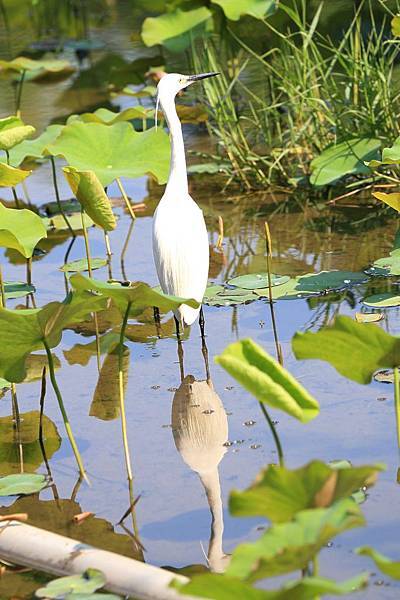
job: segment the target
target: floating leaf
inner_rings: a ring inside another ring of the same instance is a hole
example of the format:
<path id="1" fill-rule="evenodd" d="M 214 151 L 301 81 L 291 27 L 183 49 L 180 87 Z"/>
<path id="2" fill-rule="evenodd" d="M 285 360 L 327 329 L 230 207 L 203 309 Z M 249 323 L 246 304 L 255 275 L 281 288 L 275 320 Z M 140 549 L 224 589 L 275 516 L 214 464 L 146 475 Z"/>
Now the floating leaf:
<path id="1" fill-rule="evenodd" d="M 181 594 L 207 598 L 211 597 L 215 600 L 230 600 L 234 598 L 244 598 L 248 600 L 313 600 L 323 595 L 345 595 L 359 591 L 367 586 L 368 574 L 362 574 L 351 579 L 340 583 L 320 577 L 305 577 L 298 581 L 290 581 L 277 590 L 263 590 L 255 588 L 237 578 L 213 573 L 208 573 L 194 576 L 189 583 L 184 585 L 175 583 L 174 585 Z"/>
<path id="2" fill-rule="evenodd" d="M 277 0 L 236 0 L 233 2 L 230 0 L 212 0 L 213 4 L 216 4 L 220 6 L 228 19 L 236 21 L 240 19 L 243 15 L 248 15 L 258 19 L 262 19 L 275 13 L 278 5 Z"/>
<path id="3" fill-rule="evenodd" d="M 220 285 L 210 284 L 212 285 L 208 285 L 205 291 L 203 302 L 207 304 L 213 301 L 216 296 L 225 289 L 224 286 Z"/>
<path id="4" fill-rule="evenodd" d="M 35 128 L 28 125 L 24 125 L 23 121 L 18 117 L 13 116 L 0 119 L 0 150 L 9 150 L 24 140 L 35 132 Z M 2 62 L 0 61 L 0 67 Z"/>
<path id="5" fill-rule="evenodd" d="M 347 378 L 362 384 L 370 383 L 374 372 L 379 369 L 397 367 L 400 363 L 400 338 L 391 336 L 378 326 L 373 324 L 368 325 L 357 323 L 349 317 L 343 316 L 337 316 L 333 325 L 325 327 L 318 332 L 296 333 L 292 341 L 293 351 L 297 359 L 319 359 L 328 362 L 341 374 Z"/>
<path id="6" fill-rule="evenodd" d="M 400 580 L 400 561 L 393 561 L 387 557 L 368 546 L 365 546 L 358 548 L 354 551 L 360 555 L 368 556 L 373 559 L 373 560 L 382 573 L 396 580 Z"/>
<path id="7" fill-rule="evenodd" d="M 80 575 L 75 575 L 64 577 L 51 581 L 44 588 L 36 589 L 35 596 L 39 598 L 48 598 L 55 599 L 70 593 L 76 594 L 79 593 L 85 593 L 90 594 L 103 587 L 106 583 L 106 579 L 102 572 L 96 569 L 88 569 Z"/>
<path id="8" fill-rule="evenodd" d="M 77 272 L 88 271 L 88 263 L 87 259 L 77 259 L 79 260 L 72 261 L 63 265 L 60 270 L 64 272 Z M 101 268 L 107 265 L 107 260 L 100 258 L 91 258 L 90 265 L 91 263 L 91 269 L 94 270 Z"/>
<path id="9" fill-rule="evenodd" d="M 376 156 L 381 144 L 380 139 L 354 137 L 337 144 L 329 146 L 317 157 L 310 164 L 312 172 L 310 179 L 311 185 L 321 186 L 333 183 L 345 175 L 365 174 L 371 172 L 364 162 L 372 159 Z"/>
<path id="10" fill-rule="evenodd" d="M 255 274 L 244 275 L 236 277 L 227 281 L 228 285 L 231 285 L 248 290 L 253 290 L 262 288 L 266 288 L 269 284 L 268 279 L 268 273 L 253 273 Z M 271 282 L 272 286 L 278 286 L 288 282 L 290 278 L 287 276 L 282 276 L 271 274 Z"/>
<path id="11" fill-rule="evenodd" d="M 80 171 L 72 167 L 64 167 L 63 172 L 73 192 L 85 211 L 93 221 L 97 225 L 105 231 L 110 231 L 116 228 L 116 221 L 107 195 L 95 172 L 90 170 L 86 171 Z"/>
<path id="12" fill-rule="evenodd" d="M 74 289 L 80 291 L 94 291 L 100 293 L 106 298 L 111 298 L 121 313 L 124 314 L 127 308 L 128 303 L 131 303 L 130 316 L 136 316 L 142 313 L 146 308 L 154 306 L 165 312 L 176 309 L 183 303 L 194 308 L 198 308 L 198 303 L 192 299 L 184 299 L 166 295 L 153 289 L 145 283 L 137 282 L 130 285 L 132 286 L 123 286 L 117 283 L 109 283 L 89 278 L 77 273 L 70 278 L 70 282 Z"/>
<path id="13" fill-rule="evenodd" d="M 303 422 L 307 422 L 316 417 L 319 411 L 318 403 L 298 382 L 293 376 L 251 339 L 246 339 L 230 345 L 214 360 L 223 367 L 246 389 L 255 396 L 258 400 L 287 413 Z"/>
<path id="14" fill-rule="evenodd" d="M 353 500 L 347 499 L 339 501 L 329 508 L 323 508 L 300 511 L 291 522 L 272 525 L 257 542 L 241 544 L 233 552 L 226 574 L 235 577 L 251 582 L 305 568 L 309 562 L 327 542 L 340 533 L 347 530 L 364 525 L 365 521 L 360 509 Z"/>
<path id="15" fill-rule="evenodd" d="M 21 253 L 26 258 L 30 258 L 38 242 L 43 238 L 47 237 L 46 229 L 41 218 L 36 214 L 29 210 L 25 209 L 20 210 L 7 208 L 0 203 L 0 246 L 14 249 Z"/>
<path id="16" fill-rule="evenodd" d="M 367 323 L 378 322 L 384 319 L 384 314 L 375 312 L 376 313 L 365 313 L 357 312 L 355 315 L 355 320 L 359 323 Z"/>
<path id="17" fill-rule="evenodd" d="M 107 186 L 118 177 L 137 178 L 149 173 L 153 175 L 160 183 L 165 183 L 168 177 L 170 148 L 169 139 L 166 133 L 159 127 L 157 131 L 153 128 L 143 132 L 136 132 L 130 123 L 120 122 L 110 126 L 98 123 L 86 123 L 75 121 L 65 127 L 57 139 L 47 147 L 50 154 L 63 156 L 71 166 L 78 170 L 87 170 L 94 171 L 103 186 Z"/>
<path id="18" fill-rule="evenodd" d="M 11 187 L 15 186 L 23 181 L 27 177 L 31 174 L 31 171 L 19 169 L 8 165 L 6 163 L 0 162 L 0 187 Z"/>
<path id="19" fill-rule="evenodd" d="M 270 465 L 258 475 L 254 483 L 244 492 L 232 491 L 230 496 L 229 503 L 230 512 L 236 516 L 263 516 L 273 522 L 288 522 L 300 511 L 313 508 L 325 508 L 342 499 L 350 497 L 353 493 L 362 487 L 371 485 L 375 481 L 377 473 L 383 469 L 382 465 L 354 467 L 347 464 L 343 466 L 337 465 L 333 466 L 316 460 L 299 469 L 291 470 L 275 465 Z"/>
<path id="20" fill-rule="evenodd" d="M 65 221 L 65 220 L 61 214 L 57 214 L 52 216 L 48 218 L 46 217 L 42 218 L 43 223 L 48 230 L 67 230 L 69 229 Z M 68 220 L 71 227 L 74 231 L 80 231 L 83 229 L 82 224 L 82 218 L 80 212 L 68 216 Z M 88 228 L 94 225 L 92 220 L 86 213 L 83 215 L 84 219 L 84 225 Z"/>
<path id="21" fill-rule="evenodd" d="M 48 485 L 48 477 L 40 474 L 29 474 L 26 473 L 22 474 L 16 474 L 8 475 L 4 477 L 0 477 L 0 496 L 25 495 L 39 492 Z"/>
<path id="22" fill-rule="evenodd" d="M 205 23 L 212 16 L 210 11 L 205 7 L 201 7 L 191 10 L 183 11 L 178 8 L 172 11 L 163 14 L 157 17 L 149 17 L 144 20 L 141 35 L 146 46 L 152 46 L 158 44 L 165 44 L 171 39 L 180 37 L 195 28 Z M 187 45 L 183 42 L 183 48 L 179 44 L 176 49 L 182 50 Z"/>
<path id="23" fill-rule="evenodd" d="M 389 257 L 381 258 L 377 260 L 372 264 L 375 269 L 376 273 L 371 273 L 371 268 L 368 272 L 368 274 L 381 275 L 387 276 L 388 275 L 400 275 L 400 249 L 396 249 L 391 252 Z M 400 193 L 399 196 L 400 199 Z"/>
<path id="24" fill-rule="evenodd" d="M 389 308 L 396 307 L 400 305 L 400 296 L 392 293 L 383 293 L 379 294 L 375 294 L 367 297 L 362 300 L 362 303 L 366 306 L 374 308 Z"/>
<path id="25" fill-rule="evenodd" d="M 12 299 L 24 297 L 30 294 L 35 292 L 34 286 L 30 285 L 23 282 L 4 282 L 4 290 L 6 299 Z"/>
<path id="26" fill-rule="evenodd" d="M 50 348 L 57 346 L 61 339 L 63 329 L 72 323 L 82 321 L 91 313 L 105 307 L 105 299 L 85 293 L 80 294 L 71 294 L 62 302 L 52 302 L 39 309 L 13 310 L 0 308 L 0 338 L 2 342 L 0 346 L 0 376 L 12 382 L 20 382 L 24 380 L 26 373 L 26 359 L 31 352 L 43 348 L 43 340 L 45 339 Z"/>

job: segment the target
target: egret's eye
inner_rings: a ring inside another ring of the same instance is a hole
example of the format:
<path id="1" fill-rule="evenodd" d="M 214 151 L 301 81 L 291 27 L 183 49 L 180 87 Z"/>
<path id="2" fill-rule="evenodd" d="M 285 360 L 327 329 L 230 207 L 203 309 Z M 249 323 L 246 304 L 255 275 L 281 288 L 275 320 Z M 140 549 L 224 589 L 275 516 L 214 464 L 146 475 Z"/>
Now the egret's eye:
<path id="1" fill-rule="evenodd" d="M 181 78 L 179 81 L 180 85 L 184 85 L 185 83 L 185 79 Z"/>

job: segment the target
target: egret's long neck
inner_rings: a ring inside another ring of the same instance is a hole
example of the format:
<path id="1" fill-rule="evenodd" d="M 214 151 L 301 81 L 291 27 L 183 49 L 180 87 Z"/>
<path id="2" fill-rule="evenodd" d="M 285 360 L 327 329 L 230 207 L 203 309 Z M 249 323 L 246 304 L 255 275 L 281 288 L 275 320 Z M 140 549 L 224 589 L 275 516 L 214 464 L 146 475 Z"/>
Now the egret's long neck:
<path id="1" fill-rule="evenodd" d="M 169 189 L 172 191 L 179 190 L 181 193 L 188 192 L 188 185 L 184 144 L 181 124 L 176 111 L 174 99 L 161 99 L 160 102 L 169 128 L 171 143 L 171 152 L 170 171 L 166 191 Z"/>

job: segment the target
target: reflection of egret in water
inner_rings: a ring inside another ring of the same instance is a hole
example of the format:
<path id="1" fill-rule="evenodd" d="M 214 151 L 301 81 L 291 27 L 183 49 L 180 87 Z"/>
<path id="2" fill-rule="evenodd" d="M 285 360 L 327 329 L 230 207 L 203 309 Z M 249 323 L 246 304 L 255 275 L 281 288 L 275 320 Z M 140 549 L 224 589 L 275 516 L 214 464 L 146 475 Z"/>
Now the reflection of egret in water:
<path id="1" fill-rule="evenodd" d="M 226 451 L 224 444 L 228 438 L 228 427 L 227 416 L 221 400 L 215 391 L 210 377 L 205 381 L 198 381 L 191 375 L 187 375 L 182 381 L 173 398 L 172 411 L 172 428 L 175 444 L 184 461 L 191 469 L 197 473 L 205 490 L 212 517 L 211 532 L 208 553 L 208 560 L 211 571 L 218 572 L 224 572 L 229 558 L 223 551 L 222 545 L 223 529 L 223 511 L 218 467 Z M 206 361 L 206 369 L 208 375 L 208 365 Z M 181 374 L 184 367 L 181 363 Z"/>

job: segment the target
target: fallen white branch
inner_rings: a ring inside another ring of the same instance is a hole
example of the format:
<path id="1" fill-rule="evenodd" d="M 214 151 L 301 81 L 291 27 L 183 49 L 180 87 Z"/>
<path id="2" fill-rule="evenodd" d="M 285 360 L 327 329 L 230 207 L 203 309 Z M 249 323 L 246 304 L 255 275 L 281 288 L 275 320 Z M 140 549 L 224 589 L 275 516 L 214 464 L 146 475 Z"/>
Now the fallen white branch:
<path id="1" fill-rule="evenodd" d="M 102 571 L 107 581 L 105 588 L 110 591 L 119 594 L 132 596 L 140 600 L 180 600 L 194 598 L 187 596 L 182 596 L 168 586 L 174 578 L 182 582 L 189 581 L 184 577 L 170 572 L 114 553 L 98 549 L 70 538 L 66 537 L 16 521 L 0 522 L 0 558 L 14 564 L 20 565 L 58 576 L 63 576 L 83 573 L 87 568 L 94 568 Z"/>

